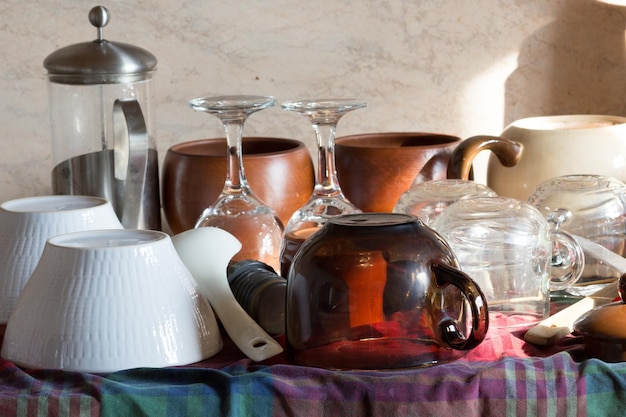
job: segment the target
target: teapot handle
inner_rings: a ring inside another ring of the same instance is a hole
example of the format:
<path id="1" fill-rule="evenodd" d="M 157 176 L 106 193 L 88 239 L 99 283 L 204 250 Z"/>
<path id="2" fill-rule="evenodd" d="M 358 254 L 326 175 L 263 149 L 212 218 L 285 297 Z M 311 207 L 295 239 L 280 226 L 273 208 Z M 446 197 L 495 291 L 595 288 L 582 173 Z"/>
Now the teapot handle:
<path id="1" fill-rule="evenodd" d="M 480 288 L 469 276 L 458 269 L 444 263 L 441 263 L 432 265 L 432 269 L 436 283 L 440 287 L 444 287 L 448 285 L 453 285 L 459 289 L 470 305 L 472 317 L 472 327 L 470 335 L 467 338 L 460 329 L 457 321 L 448 316 L 441 320 L 438 324 L 444 340 L 448 345 L 454 349 L 461 350 L 468 350 L 473 348 L 482 342 L 487 333 L 489 322 L 488 308 L 486 299 Z"/>
<path id="2" fill-rule="evenodd" d="M 448 163 L 447 178 L 452 179 L 469 179 L 473 161 L 478 154 L 484 150 L 489 150 L 493 152 L 499 160 L 501 164 L 507 167 L 513 167 L 518 163 L 521 156 L 523 147 L 518 143 L 502 137 L 481 135 L 471 137 L 464 140 L 455 148 Z"/>

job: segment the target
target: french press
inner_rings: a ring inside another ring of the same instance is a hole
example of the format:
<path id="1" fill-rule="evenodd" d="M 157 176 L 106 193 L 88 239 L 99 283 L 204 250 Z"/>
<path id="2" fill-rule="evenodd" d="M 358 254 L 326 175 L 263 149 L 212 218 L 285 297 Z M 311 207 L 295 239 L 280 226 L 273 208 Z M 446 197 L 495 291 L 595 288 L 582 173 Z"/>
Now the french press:
<path id="1" fill-rule="evenodd" d="M 75 44 L 57 50 L 46 57 L 43 64 L 47 71 L 53 151 L 52 189 L 55 194 L 71 194 L 101 196 L 109 200 L 125 228 L 157 230 L 161 229 L 158 161 L 152 124 L 154 110 L 152 81 L 157 61 L 154 55 L 144 49 L 128 44 L 108 41 L 103 38 L 103 28 L 109 21 L 110 16 L 106 7 L 96 6 L 89 11 L 89 22 L 98 29 L 95 41 Z"/>

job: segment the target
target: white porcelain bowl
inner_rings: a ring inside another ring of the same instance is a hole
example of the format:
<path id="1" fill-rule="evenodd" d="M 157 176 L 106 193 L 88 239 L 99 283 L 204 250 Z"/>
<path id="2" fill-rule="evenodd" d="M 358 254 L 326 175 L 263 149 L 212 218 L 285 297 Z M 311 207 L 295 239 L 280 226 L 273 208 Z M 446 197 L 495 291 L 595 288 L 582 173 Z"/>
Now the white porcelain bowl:
<path id="1" fill-rule="evenodd" d="M 57 235 L 84 230 L 107 229 L 119 229 L 123 227 L 109 202 L 103 198 L 83 196 L 56 196 L 50 195 L 25 198 L 7 201 L 0 205 L 0 323 L 6 323 L 20 293 L 38 262 L 47 239 Z"/>
<path id="2" fill-rule="evenodd" d="M 42 368 L 104 373 L 139 367 L 159 367 L 183 365 L 206 359 L 222 349 L 222 341 L 214 314 L 207 300 L 199 294 L 197 284 L 178 256 L 168 235 L 155 231 L 121 229 L 71 233 L 49 239 L 45 246 L 41 259 L 19 298 L 8 322 L 0 356 L 26 368 Z"/>

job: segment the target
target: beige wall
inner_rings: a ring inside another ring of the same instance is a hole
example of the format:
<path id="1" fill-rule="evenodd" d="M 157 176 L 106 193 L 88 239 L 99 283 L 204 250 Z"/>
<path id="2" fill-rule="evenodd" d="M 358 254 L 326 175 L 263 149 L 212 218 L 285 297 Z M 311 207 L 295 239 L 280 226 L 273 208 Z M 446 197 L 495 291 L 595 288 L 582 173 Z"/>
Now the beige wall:
<path id="1" fill-rule="evenodd" d="M 105 30 L 105 38 L 140 45 L 158 57 L 156 132 L 161 158 L 172 143 L 224 134 L 217 119 L 189 110 L 188 99 L 205 94 L 270 94 L 282 100 L 310 97 L 352 97 L 365 99 L 370 105 L 341 119 L 338 135 L 379 131 L 432 131 L 458 135 L 497 134 L 510 121 L 527 116 L 575 113 L 625 114 L 625 49 L 626 9 L 591 0 L 314 0 L 310 1 L 274 0 L 210 1 L 206 0 L 111 0 L 102 4 L 108 7 L 113 18 Z M 46 82 L 42 62 L 49 53 L 65 45 L 95 39 L 95 31 L 87 21 L 87 11 L 97 3 L 74 0 L 3 0 L 0 13 L 0 200 L 49 193 L 51 161 Z M 274 108 L 253 116 L 247 123 L 245 134 L 300 138 L 311 146 L 314 142 L 313 132 L 305 118 Z"/>

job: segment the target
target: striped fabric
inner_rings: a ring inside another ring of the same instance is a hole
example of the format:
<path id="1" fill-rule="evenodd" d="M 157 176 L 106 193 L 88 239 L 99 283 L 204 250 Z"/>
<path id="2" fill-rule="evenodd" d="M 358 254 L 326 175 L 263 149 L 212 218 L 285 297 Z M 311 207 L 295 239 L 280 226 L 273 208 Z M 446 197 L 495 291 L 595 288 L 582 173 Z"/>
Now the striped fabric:
<path id="1" fill-rule="evenodd" d="M 187 367 L 156 369 L 136 369 L 104 375 L 45 370 L 22 370 L 10 362 L 0 360 L 0 416 L 195 416 L 341 416 L 345 417 L 382 416 L 602 416 L 625 415 L 626 397 L 626 363 L 610 364 L 594 359 L 586 358 L 579 337 L 568 337 L 549 350 L 541 350 L 525 343 L 519 334 L 490 329 L 487 340 L 460 360 L 427 368 L 392 371 L 333 371 L 293 365 L 284 354 L 262 363 L 254 363 L 244 357 L 226 336 L 224 350 L 208 360 Z"/>

